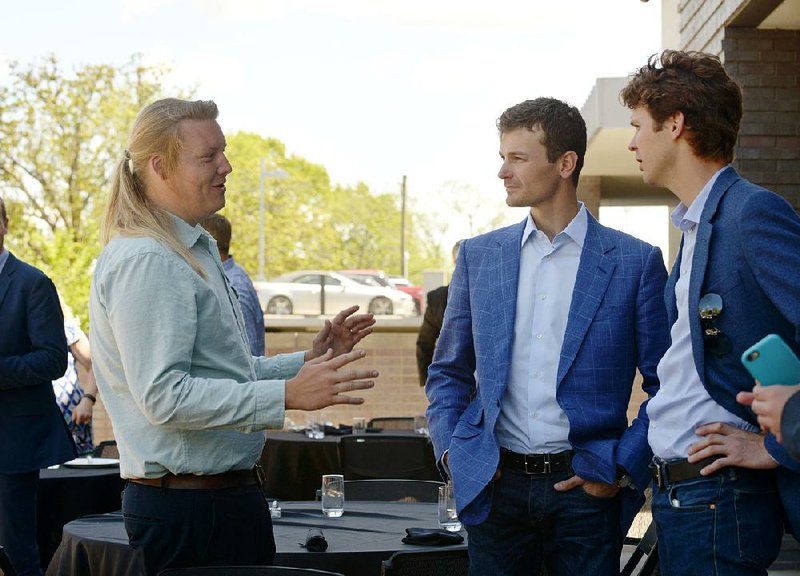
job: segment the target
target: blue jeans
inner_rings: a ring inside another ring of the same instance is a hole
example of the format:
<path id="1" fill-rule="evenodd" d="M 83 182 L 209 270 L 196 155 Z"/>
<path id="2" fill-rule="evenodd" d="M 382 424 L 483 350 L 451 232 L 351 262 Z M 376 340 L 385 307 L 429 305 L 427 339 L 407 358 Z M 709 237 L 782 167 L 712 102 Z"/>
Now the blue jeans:
<path id="1" fill-rule="evenodd" d="M 42 573 L 37 542 L 36 520 L 37 516 L 37 494 L 39 478 L 39 469 L 35 471 L 17 474 L 0 474 L 0 543 L 6 550 L 12 565 L 20 576 L 40 576 Z M 10 438 L 3 441 L 12 441 Z"/>
<path id="2" fill-rule="evenodd" d="M 492 506 L 488 518 L 479 525 L 467 526 L 470 564 L 470 575 L 475 576 L 538 576 L 545 565 L 549 576 L 606 576 L 618 574 L 621 543 L 619 525 L 620 497 L 600 498 L 589 495 L 580 487 L 564 493 L 554 491 L 553 484 L 571 477 L 572 473 L 540 475 L 527 475 L 522 471 L 503 469 L 501 478 L 493 483 Z"/>
<path id="3" fill-rule="evenodd" d="M 773 471 L 748 470 L 740 468 L 728 467 L 711 476 L 686 480 L 660 488 L 654 487 L 652 509 L 657 528 L 658 548 L 662 576 L 765 576 L 769 565 L 773 562 L 779 553 L 783 531 L 781 507 L 775 484 Z"/>
<path id="4" fill-rule="evenodd" d="M 274 558 L 275 546 L 271 519 L 267 504 L 257 485 L 219 490 L 198 490 L 166 489 L 129 482 L 123 492 L 122 509 L 126 531 L 131 545 L 139 553 L 147 575 L 155 576 L 164 569 L 175 567 L 237 565 L 270 565 Z"/>

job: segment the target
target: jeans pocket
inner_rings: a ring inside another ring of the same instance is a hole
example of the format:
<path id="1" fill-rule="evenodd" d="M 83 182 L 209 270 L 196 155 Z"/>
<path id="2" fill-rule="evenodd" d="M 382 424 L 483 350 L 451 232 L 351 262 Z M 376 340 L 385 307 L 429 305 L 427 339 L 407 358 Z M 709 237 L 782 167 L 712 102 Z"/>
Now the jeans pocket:
<path id="1" fill-rule="evenodd" d="M 746 490 L 734 489 L 734 496 L 737 536 L 740 557 L 747 562 L 751 562 L 764 567 L 769 566 L 777 557 L 781 546 L 783 530 L 781 519 L 778 495 L 771 491 Z"/>

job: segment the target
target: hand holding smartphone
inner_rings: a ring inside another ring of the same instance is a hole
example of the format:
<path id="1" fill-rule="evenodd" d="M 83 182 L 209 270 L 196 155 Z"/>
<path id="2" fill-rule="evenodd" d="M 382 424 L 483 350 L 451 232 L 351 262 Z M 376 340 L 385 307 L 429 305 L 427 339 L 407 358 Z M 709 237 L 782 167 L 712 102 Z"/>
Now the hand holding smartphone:
<path id="1" fill-rule="evenodd" d="M 800 383 L 800 361 L 788 345 L 777 334 L 770 334 L 746 350 L 741 357 L 741 361 L 750 374 L 764 386 L 780 384 L 785 385 L 792 385 Z"/>

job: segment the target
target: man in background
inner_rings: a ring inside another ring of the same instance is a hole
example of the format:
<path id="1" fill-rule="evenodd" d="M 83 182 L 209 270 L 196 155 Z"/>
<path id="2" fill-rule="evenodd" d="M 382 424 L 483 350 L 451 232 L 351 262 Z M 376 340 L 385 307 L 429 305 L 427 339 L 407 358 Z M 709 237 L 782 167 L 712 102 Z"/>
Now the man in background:
<path id="1" fill-rule="evenodd" d="M 448 291 L 448 284 L 434 289 L 428 292 L 426 309 L 416 343 L 416 354 L 420 386 L 425 386 L 429 366 L 432 362 L 435 348 L 441 329 L 447 301 Z M 457 240 L 452 249 L 452 259 L 455 264 L 461 240 Z"/>
<path id="2" fill-rule="evenodd" d="M 4 239 L 8 231 L 8 219 L 4 201 L 0 197 L 0 404 L 2 411 L 0 418 L 0 532 L 0 546 L 4 547 L 15 570 L 21 576 L 42 575 L 36 536 L 36 498 L 40 469 L 72 459 L 77 456 L 69 432 L 55 401 L 51 382 L 63 375 L 67 367 L 67 348 L 60 305 L 55 287 L 49 278 L 37 269 L 16 258 L 4 246 Z"/>
<path id="3" fill-rule="evenodd" d="M 232 234 L 232 227 L 230 221 L 224 216 L 220 214 L 214 214 L 203 221 L 201 225 L 213 236 L 216 241 L 224 272 L 235 292 L 242 310 L 250 349 L 253 356 L 265 356 L 265 330 L 263 314 L 254 286 L 246 271 L 238 264 L 234 260 L 229 251 Z"/>

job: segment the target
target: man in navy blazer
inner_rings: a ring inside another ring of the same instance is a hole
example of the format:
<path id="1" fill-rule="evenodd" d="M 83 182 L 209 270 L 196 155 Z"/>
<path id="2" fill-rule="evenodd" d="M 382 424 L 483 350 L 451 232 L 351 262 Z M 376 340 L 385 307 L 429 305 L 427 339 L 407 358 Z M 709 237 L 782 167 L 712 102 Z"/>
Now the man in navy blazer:
<path id="1" fill-rule="evenodd" d="M 664 292 L 671 326 L 671 346 L 658 367 L 661 388 L 646 410 L 650 418 L 649 441 L 654 453 L 653 515 L 656 522 L 662 575 L 763 575 L 779 552 L 783 528 L 781 501 L 795 534 L 800 534 L 800 462 L 793 460 L 772 434 L 761 433 L 752 409 L 736 402 L 737 393 L 752 389 L 753 381 L 740 361 L 742 352 L 769 333 L 779 334 L 796 352 L 800 351 L 800 287 L 796 279 L 800 264 L 800 218 L 783 198 L 741 178 L 731 164 L 742 112 L 742 94 L 737 84 L 730 78 L 715 55 L 667 50 L 639 70 L 621 93 L 636 131 L 628 147 L 635 152 L 645 183 L 667 187 L 680 201 L 671 218 L 682 233 L 681 249 Z"/>
<path id="2" fill-rule="evenodd" d="M 508 108 L 498 120 L 502 166 L 498 175 L 504 181 L 508 205 L 530 207 L 529 216 L 521 223 L 464 241 L 458 254 L 442 330 L 426 383 L 429 428 L 441 469 L 452 479 L 458 513 L 469 534 L 470 574 L 536 575 L 544 562 L 549 576 L 615 574 L 619 570 L 621 486 L 644 488 L 648 480 L 647 421 L 643 406 L 631 425 L 626 416 L 637 367 L 642 374 L 644 391 L 651 397 L 658 387 L 655 369 L 669 342 L 662 294 L 667 272 L 659 249 L 627 235 L 600 225 L 577 199 L 576 188 L 586 148 L 586 126 L 577 109 L 553 98 L 540 98 Z"/>
<path id="3" fill-rule="evenodd" d="M 76 456 L 73 443 L 54 396 L 51 382 L 64 374 L 67 367 L 67 347 L 63 325 L 63 317 L 54 285 L 41 271 L 15 258 L 4 246 L 4 238 L 8 231 L 8 220 L 4 202 L 0 197 L 0 402 L 3 412 L 0 423 L 0 544 L 5 548 L 18 575 L 42 575 L 36 540 L 36 495 L 40 468 L 66 461 Z"/>

